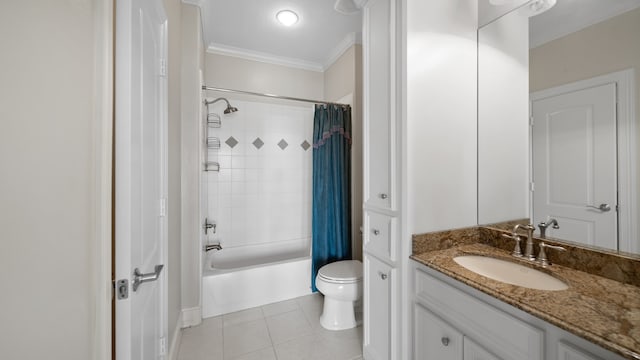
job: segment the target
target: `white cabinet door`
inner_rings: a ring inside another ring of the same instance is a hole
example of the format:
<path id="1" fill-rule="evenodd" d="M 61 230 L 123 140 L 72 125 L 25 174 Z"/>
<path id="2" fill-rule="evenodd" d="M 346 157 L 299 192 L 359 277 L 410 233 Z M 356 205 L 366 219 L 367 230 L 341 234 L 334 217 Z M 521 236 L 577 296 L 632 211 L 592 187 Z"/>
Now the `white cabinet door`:
<path id="1" fill-rule="evenodd" d="M 501 360 L 501 359 L 492 354 L 476 343 L 468 337 L 464 336 L 464 360 Z"/>
<path id="2" fill-rule="evenodd" d="M 416 360 L 463 360 L 463 335 L 455 329 L 420 305 L 416 305 L 415 308 L 415 357 Z"/>
<path id="3" fill-rule="evenodd" d="M 365 211 L 364 232 L 363 241 L 364 251 L 385 260 L 392 261 L 396 261 L 396 243 L 397 219 L 394 217 L 369 211 Z"/>
<path id="4" fill-rule="evenodd" d="M 601 360 L 601 359 L 576 348 L 572 345 L 569 345 L 561 341 L 562 342 L 558 342 L 558 360 Z"/>
<path id="5" fill-rule="evenodd" d="M 392 352 L 391 335 L 393 326 L 391 309 L 395 302 L 393 288 L 394 274 L 394 270 L 387 265 L 373 257 L 365 254 L 364 259 L 364 335 L 363 347 L 365 359 L 370 360 L 386 360 L 393 359 Z"/>
<path id="6" fill-rule="evenodd" d="M 395 94 L 395 0 L 372 0 L 367 3 L 364 12 L 363 48 L 364 60 L 364 184 L 364 201 L 366 206 L 395 210 L 396 205 L 395 180 L 396 155 Z"/>

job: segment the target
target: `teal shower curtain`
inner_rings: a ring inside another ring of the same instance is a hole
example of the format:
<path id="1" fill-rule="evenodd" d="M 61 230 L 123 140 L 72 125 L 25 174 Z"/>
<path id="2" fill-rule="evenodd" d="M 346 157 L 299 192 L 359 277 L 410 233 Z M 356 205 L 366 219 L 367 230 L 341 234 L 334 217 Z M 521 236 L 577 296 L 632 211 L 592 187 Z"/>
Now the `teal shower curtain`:
<path id="1" fill-rule="evenodd" d="M 316 292 L 315 278 L 318 271 L 323 265 L 340 260 L 351 259 L 351 137 L 351 110 L 349 106 L 331 105 L 315 105 L 313 141 L 313 182 L 312 227 L 312 290 Z"/>

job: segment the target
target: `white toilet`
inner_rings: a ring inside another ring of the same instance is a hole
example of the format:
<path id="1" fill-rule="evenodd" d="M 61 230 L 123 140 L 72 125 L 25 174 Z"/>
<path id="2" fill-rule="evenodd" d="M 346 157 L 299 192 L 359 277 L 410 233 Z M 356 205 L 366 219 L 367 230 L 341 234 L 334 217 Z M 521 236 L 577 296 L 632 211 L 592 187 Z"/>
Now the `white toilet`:
<path id="1" fill-rule="evenodd" d="M 362 263 L 357 260 L 346 260 L 330 263 L 320 268 L 316 277 L 316 287 L 324 296 L 323 312 L 320 318 L 320 323 L 325 329 L 332 330 L 343 330 L 353 328 L 357 326 L 354 309 L 354 302 L 360 299 L 362 295 Z"/>

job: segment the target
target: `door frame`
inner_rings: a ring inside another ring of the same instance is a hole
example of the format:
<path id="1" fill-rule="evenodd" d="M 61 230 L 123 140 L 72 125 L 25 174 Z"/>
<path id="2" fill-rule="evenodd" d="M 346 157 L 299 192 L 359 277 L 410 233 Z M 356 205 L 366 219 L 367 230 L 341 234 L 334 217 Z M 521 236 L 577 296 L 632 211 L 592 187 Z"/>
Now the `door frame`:
<path id="1" fill-rule="evenodd" d="M 640 241 L 638 237 L 638 194 L 634 195 L 633 189 L 638 189 L 637 174 L 637 165 L 638 157 L 637 153 L 636 122 L 635 72 L 632 68 L 558 86 L 530 93 L 529 110 L 530 119 L 532 119 L 532 108 L 533 102 L 539 100 L 576 91 L 608 84 L 616 84 L 617 105 L 616 110 L 617 116 L 616 125 L 617 131 L 618 207 L 618 249 L 625 252 L 640 253 Z M 533 183 L 532 155 L 533 151 L 533 133 L 531 125 L 529 131 L 530 175 L 530 183 Z M 533 192 L 530 191 L 530 205 L 529 213 L 533 215 Z"/>
<path id="2" fill-rule="evenodd" d="M 113 172 L 114 78 L 115 0 L 105 0 L 94 5 L 94 75 L 95 86 L 94 90 L 93 141 L 92 159 L 94 163 L 93 170 L 94 183 L 92 191 L 93 207 L 92 241 L 90 249 L 91 277 L 92 281 L 90 285 L 94 301 L 91 311 L 94 313 L 91 333 L 92 360 L 109 360 L 113 358 L 112 343 L 112 300 L 113 294 L 112 271 L 112 262 L 113 220 L 112 216 L 113 202 Z"/>

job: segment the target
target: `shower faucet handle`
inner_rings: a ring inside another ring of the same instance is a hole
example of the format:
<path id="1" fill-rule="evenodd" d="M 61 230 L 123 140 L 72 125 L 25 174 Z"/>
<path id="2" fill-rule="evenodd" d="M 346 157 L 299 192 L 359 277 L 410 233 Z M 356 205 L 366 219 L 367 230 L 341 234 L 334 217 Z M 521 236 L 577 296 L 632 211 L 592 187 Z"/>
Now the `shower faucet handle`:
<path id="1" fill-rule="evenodd" d="M 208 222 L 208 218 L 205 218 L 205 222 L 203 226 L 205 234 L 206 236 L 207 234 L 209 229 L 213 229 L 213 234 L 217 233 L 216 232 L 216 223 L 210 223 Z"/>

